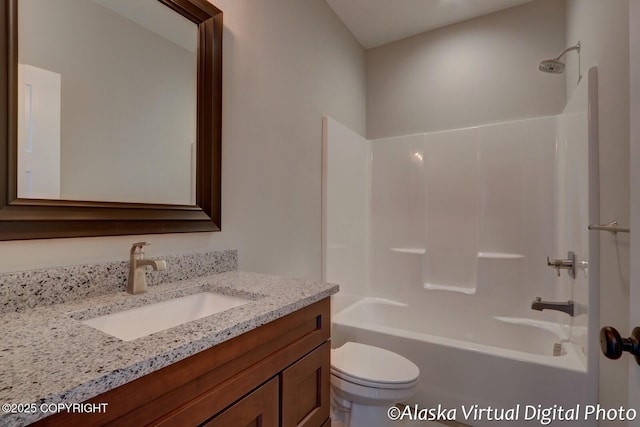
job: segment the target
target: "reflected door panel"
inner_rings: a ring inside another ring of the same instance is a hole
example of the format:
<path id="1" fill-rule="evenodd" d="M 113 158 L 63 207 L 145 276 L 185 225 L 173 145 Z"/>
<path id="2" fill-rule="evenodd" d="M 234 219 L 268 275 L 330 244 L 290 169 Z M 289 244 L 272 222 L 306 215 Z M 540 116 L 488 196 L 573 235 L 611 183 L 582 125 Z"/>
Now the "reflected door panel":
<path id="1" fill-rule="evenodd" d="M 61 75 L 57 73 L 29 65 L 19 64 L 18 69 L 18 113 L 18 124 L 19 128 L 18 137 L 18 198 L 30 198 L 55 199 L 60 198 L 60 142 L 61 108 Z"/>

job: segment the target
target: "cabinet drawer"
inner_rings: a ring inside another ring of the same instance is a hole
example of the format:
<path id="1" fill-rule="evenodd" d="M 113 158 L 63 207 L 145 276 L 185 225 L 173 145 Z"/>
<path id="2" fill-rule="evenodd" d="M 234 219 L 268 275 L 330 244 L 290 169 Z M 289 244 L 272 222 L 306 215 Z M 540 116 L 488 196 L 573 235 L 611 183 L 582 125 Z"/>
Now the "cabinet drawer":
<path id="1" fill-rule="evenodd" d="M 238 426 L 247 427 L 251 426 L 260 427 L 278 427 L 279 423 L 279 404 L 278 395 L 279 389 L 278 378 L 276 377 L 266 383 L 221 413 L 203 424 L 199 427 L 223 427 Z"/>

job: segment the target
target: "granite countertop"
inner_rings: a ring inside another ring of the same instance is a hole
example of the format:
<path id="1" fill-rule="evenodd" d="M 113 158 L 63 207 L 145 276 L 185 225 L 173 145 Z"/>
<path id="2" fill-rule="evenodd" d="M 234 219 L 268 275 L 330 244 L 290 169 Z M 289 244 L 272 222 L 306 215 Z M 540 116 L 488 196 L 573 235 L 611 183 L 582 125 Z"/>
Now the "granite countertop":
<path id="1" fill-rule="evenodd" d="M 235 270 L 172 283 L 165 283 L 150 287 L 147 293 L 135 296 L 119 292 L 15 312 L 0 314 L 0 404 L 29 404 L 32 408 L 51 403 L 79 403 L 237 336 L 336 293 L 339 286 L 239 271 Z M 252 302 L 210 316 L 127 342 L 82 324 L 81 320 L 204 291 L 206 290 L 247 298 Z M 0 408 L 0 426 L 23 426 L 51 414 L 38 411 L 34 413 L 7 413 Z"/>

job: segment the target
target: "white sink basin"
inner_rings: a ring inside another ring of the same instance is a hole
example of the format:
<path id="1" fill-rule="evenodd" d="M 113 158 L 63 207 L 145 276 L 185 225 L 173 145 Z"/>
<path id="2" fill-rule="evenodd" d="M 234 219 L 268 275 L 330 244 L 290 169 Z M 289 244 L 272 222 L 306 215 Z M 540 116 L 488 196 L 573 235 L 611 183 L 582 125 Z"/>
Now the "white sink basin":
<path id="1" fill-rule="evenodd" d="M 211 292 L 203 292 L 131 309 L 82 321 L 82 323 L 125 341 L 129 341 L 217 313 L 245 304 L 252 300 Z"/>

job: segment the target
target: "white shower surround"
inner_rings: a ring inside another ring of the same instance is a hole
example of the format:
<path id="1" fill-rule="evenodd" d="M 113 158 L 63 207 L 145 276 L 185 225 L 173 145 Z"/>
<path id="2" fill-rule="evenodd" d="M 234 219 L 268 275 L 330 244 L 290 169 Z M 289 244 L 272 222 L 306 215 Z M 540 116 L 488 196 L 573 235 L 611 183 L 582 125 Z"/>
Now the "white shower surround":
<path id="1" fill-rule="evenodd" d="M 353 340 L 384 347 L 404 355 L 419 365 L 423 374 L 417 401 L 426 405 L 488 404 L 505 407 L 518 403 L 546 403 L 568 406 L 575 402 L 592 403 L 597 402 L 597 288 L 593 282 L 597 279 L 597 264 L 581 270 L 575 280 L 546 267 L 546 257 L 565 258 L 567 250 L 574 250 L 580 260 L 597 259 L 597 233 L 586 234 L 587 223 L 597 221 L 597 189 L 588 192 L 587 182 L 597 182 L 597 126 L 596 71 L 593 67 L 577 88 L 562 114 L 455 130 L 368 141 L 329 118 L 324 120 L 323 269 L 325 280 L 341 284 L 341 294 L 334 299 L 334 345 Z M 531 301 L 538 296 L 547 301 L 575 300 L 580 314 L 573 319 L 560 312 L 530 310 Z M 496 318 L 516 319 L 510 336 Z M 552 356 L 553 343 L 562 342 L 567 354 L 557 357 Z M 534 348 L 513 346 L 518 337 L 538 343 Z M 386 305 L 370 298 L 381 298 L 406 306 Z M 492 378 L 489 394 L 480 378 Z M 540 325 L 555 325 L 553 334 Z"/>

